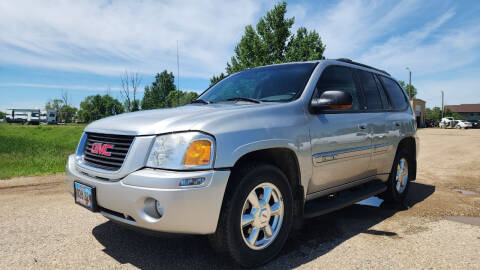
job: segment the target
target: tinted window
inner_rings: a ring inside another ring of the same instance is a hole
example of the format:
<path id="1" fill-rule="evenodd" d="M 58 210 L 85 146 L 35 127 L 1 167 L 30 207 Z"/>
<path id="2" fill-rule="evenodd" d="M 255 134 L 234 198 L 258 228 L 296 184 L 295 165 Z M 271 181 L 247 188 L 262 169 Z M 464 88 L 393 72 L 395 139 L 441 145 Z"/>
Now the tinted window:
<path id="1" fill-rule="evenodd" d="M 383 108 L 386 109 L 391 109 L 390 103 L 389 102 L 386 96 L 385 90 L 384 89 L 382 85 L 379 80 L 377 75 L 373 74 L 377 87 L 378 91 L 379 90 L 383 105 Z"/>
<path id="2" fill-rule="evenodd" d="M 368 72 L 360 70 L 358 72 L 363 88 L 366 100 L 366 105 L 368 110 L 376 110 L 383 109 L 381 98 L 374 78 L 372 74 Z"/>
<path id="3" fill-rule="evenodd" d="M 391 79 L 381 76 L 380 77 L 380 78 L 383 84 L 388 95 L 393 109 L 405 109 L 407 106 L 406 100 L 403 91 L 397 83 Z"/>
<path id="4" fill-rule="evenodd" d="M 301 64 L 293 64 L 272 66 L 250 69 L 234 74 L 226 78 L 219 82 L 199 97 L 201 99 L 213 102 L 220 102 L 232 98 L 243 97 L 256 99 L 267 102 L 270 101 L 288 101 L 297 98 L 303 90 L 316 64 L 312 63 L 303 63 Z"/>
<path id="5" fill-rule="evenodd" d="M 355 83 L 353 76 L 353 70 L 349 68 L 345 67 L 337 66 L 330 66 L 325 69 L 322 74 L 320 79 L 317 84 L 316 89 L 316 97 L 319 98 L 324 91 L 331 90 L 343 90 L 348 92 L 352 95 L 353 101 L 352 107 L 347 110 L 359 110 L 360 106 L 359 103 L 359 99 L 358 90 Z"/>

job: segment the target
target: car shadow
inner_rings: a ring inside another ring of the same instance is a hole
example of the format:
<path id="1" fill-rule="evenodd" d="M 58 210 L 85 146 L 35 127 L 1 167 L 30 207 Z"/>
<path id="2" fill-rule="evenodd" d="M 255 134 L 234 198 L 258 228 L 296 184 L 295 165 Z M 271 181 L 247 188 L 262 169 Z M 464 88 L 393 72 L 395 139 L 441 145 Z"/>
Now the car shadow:
<path id="1" fill-rule="evenodd" d="M 281 252 L 280 256 L 261 268 L 268 269 L 288 269 L 299 266 L 322 256 L 343 242 L 356 235 L 363 233 L 385 237 L 398 237 L 396 232 L 373 230 L 373 226 L 392 216 L 399 211 L 403 211 L 426 199 L 436 191 L 434 186 L 411 182 L 409 195 L 404 206 L 382 203 L 379 207 L 375 207 L 356 204 L 335 212 L 305 221 L 302 227 L 294 231 Z M 104 252 L 122 264 L 130 264 L 142 269 L 237 269 L 237 266 L 217 255 L 210 247 L 206 236 L 154 237 L 133 231 L 109 221 L 95 227 L 92 232 L 95 238 L 105 247 Z"/>

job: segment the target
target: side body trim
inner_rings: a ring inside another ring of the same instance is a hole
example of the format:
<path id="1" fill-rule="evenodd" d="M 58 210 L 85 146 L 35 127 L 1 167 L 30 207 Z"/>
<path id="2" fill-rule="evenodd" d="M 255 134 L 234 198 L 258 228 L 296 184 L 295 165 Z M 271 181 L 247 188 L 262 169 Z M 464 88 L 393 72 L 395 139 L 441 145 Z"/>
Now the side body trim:
<path id="1" fill-rule="evenodd" d="M 314 166 L 318 166 L 322 164 L 322 163 L 331 162 L 338 160 L 342 160 L 359 158 L 367 156 L 371 154 L 373 148 L 373 155 L 378 155 L 386 152 L 392 147 L 392 143 L 384 143 L 378 144 L 373 145 L 349 148 L 332 151 L 317 153 L 313 155 L 313 160 Z"/>

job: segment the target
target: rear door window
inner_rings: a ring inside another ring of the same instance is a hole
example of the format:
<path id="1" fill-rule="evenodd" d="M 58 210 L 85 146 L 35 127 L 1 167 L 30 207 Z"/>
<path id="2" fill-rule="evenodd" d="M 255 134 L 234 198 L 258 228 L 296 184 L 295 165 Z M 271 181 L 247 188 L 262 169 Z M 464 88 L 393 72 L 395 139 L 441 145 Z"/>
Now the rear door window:
<path id="1" fill-rule="evenodd" d="M 316 89 L 315 97 L 319 98 L 323 92 L 330 90 L 342 90 L 347 92 L 352 95 L 353 103 L 351 108 L 341 111 L 353 111 L 360 110 L 361 106 L 360 101 L 359 89 L 358 91 L 354 78 L 354 73 L 352 69 L 347 67 L 339 66 L 329 66 L 323 71 L 320 79 L 317 84 Z"/>
<path id="2" fill-rule="evenodd" d="M 400 87 L 395 81 L 389 78 L 383 76 L 379 76 L 382 83 L 386 91 L 388 96 L 391 103 L 392 109 L 396 110 L 405 109 L 408 105 L 407 106 L 407 101 L 402 89 Z"/>
<path id="3" fill-rule="evenodd" d="M 366 100 L 366 104 L 367 110 L 379 110 L 383 109 L 383 107 L 379 90 L 377 89 L 377 85 L 373 76 L 370 72 L 365 71 L 361 70 L 358 70 L 358 73 L 362 86 Z"/>

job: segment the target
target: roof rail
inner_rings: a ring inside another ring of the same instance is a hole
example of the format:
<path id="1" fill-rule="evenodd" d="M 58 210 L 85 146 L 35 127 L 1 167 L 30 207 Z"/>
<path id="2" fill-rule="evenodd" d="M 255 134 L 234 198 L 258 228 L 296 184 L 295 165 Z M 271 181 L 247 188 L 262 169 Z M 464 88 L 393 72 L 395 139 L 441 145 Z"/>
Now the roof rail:
<path id="1" fill-rule="evenodd" d="M 392 76 L 389 73 L 383 70 L 375 68 L 371 66 L 364 64 L 352 61 L 351 59 L 345 58 L 339 58 L 334 60 L 338 61 L 343 62 L 351 64 L 368 68 L 378 71 L 385 74 L 389 76 Z"/>

